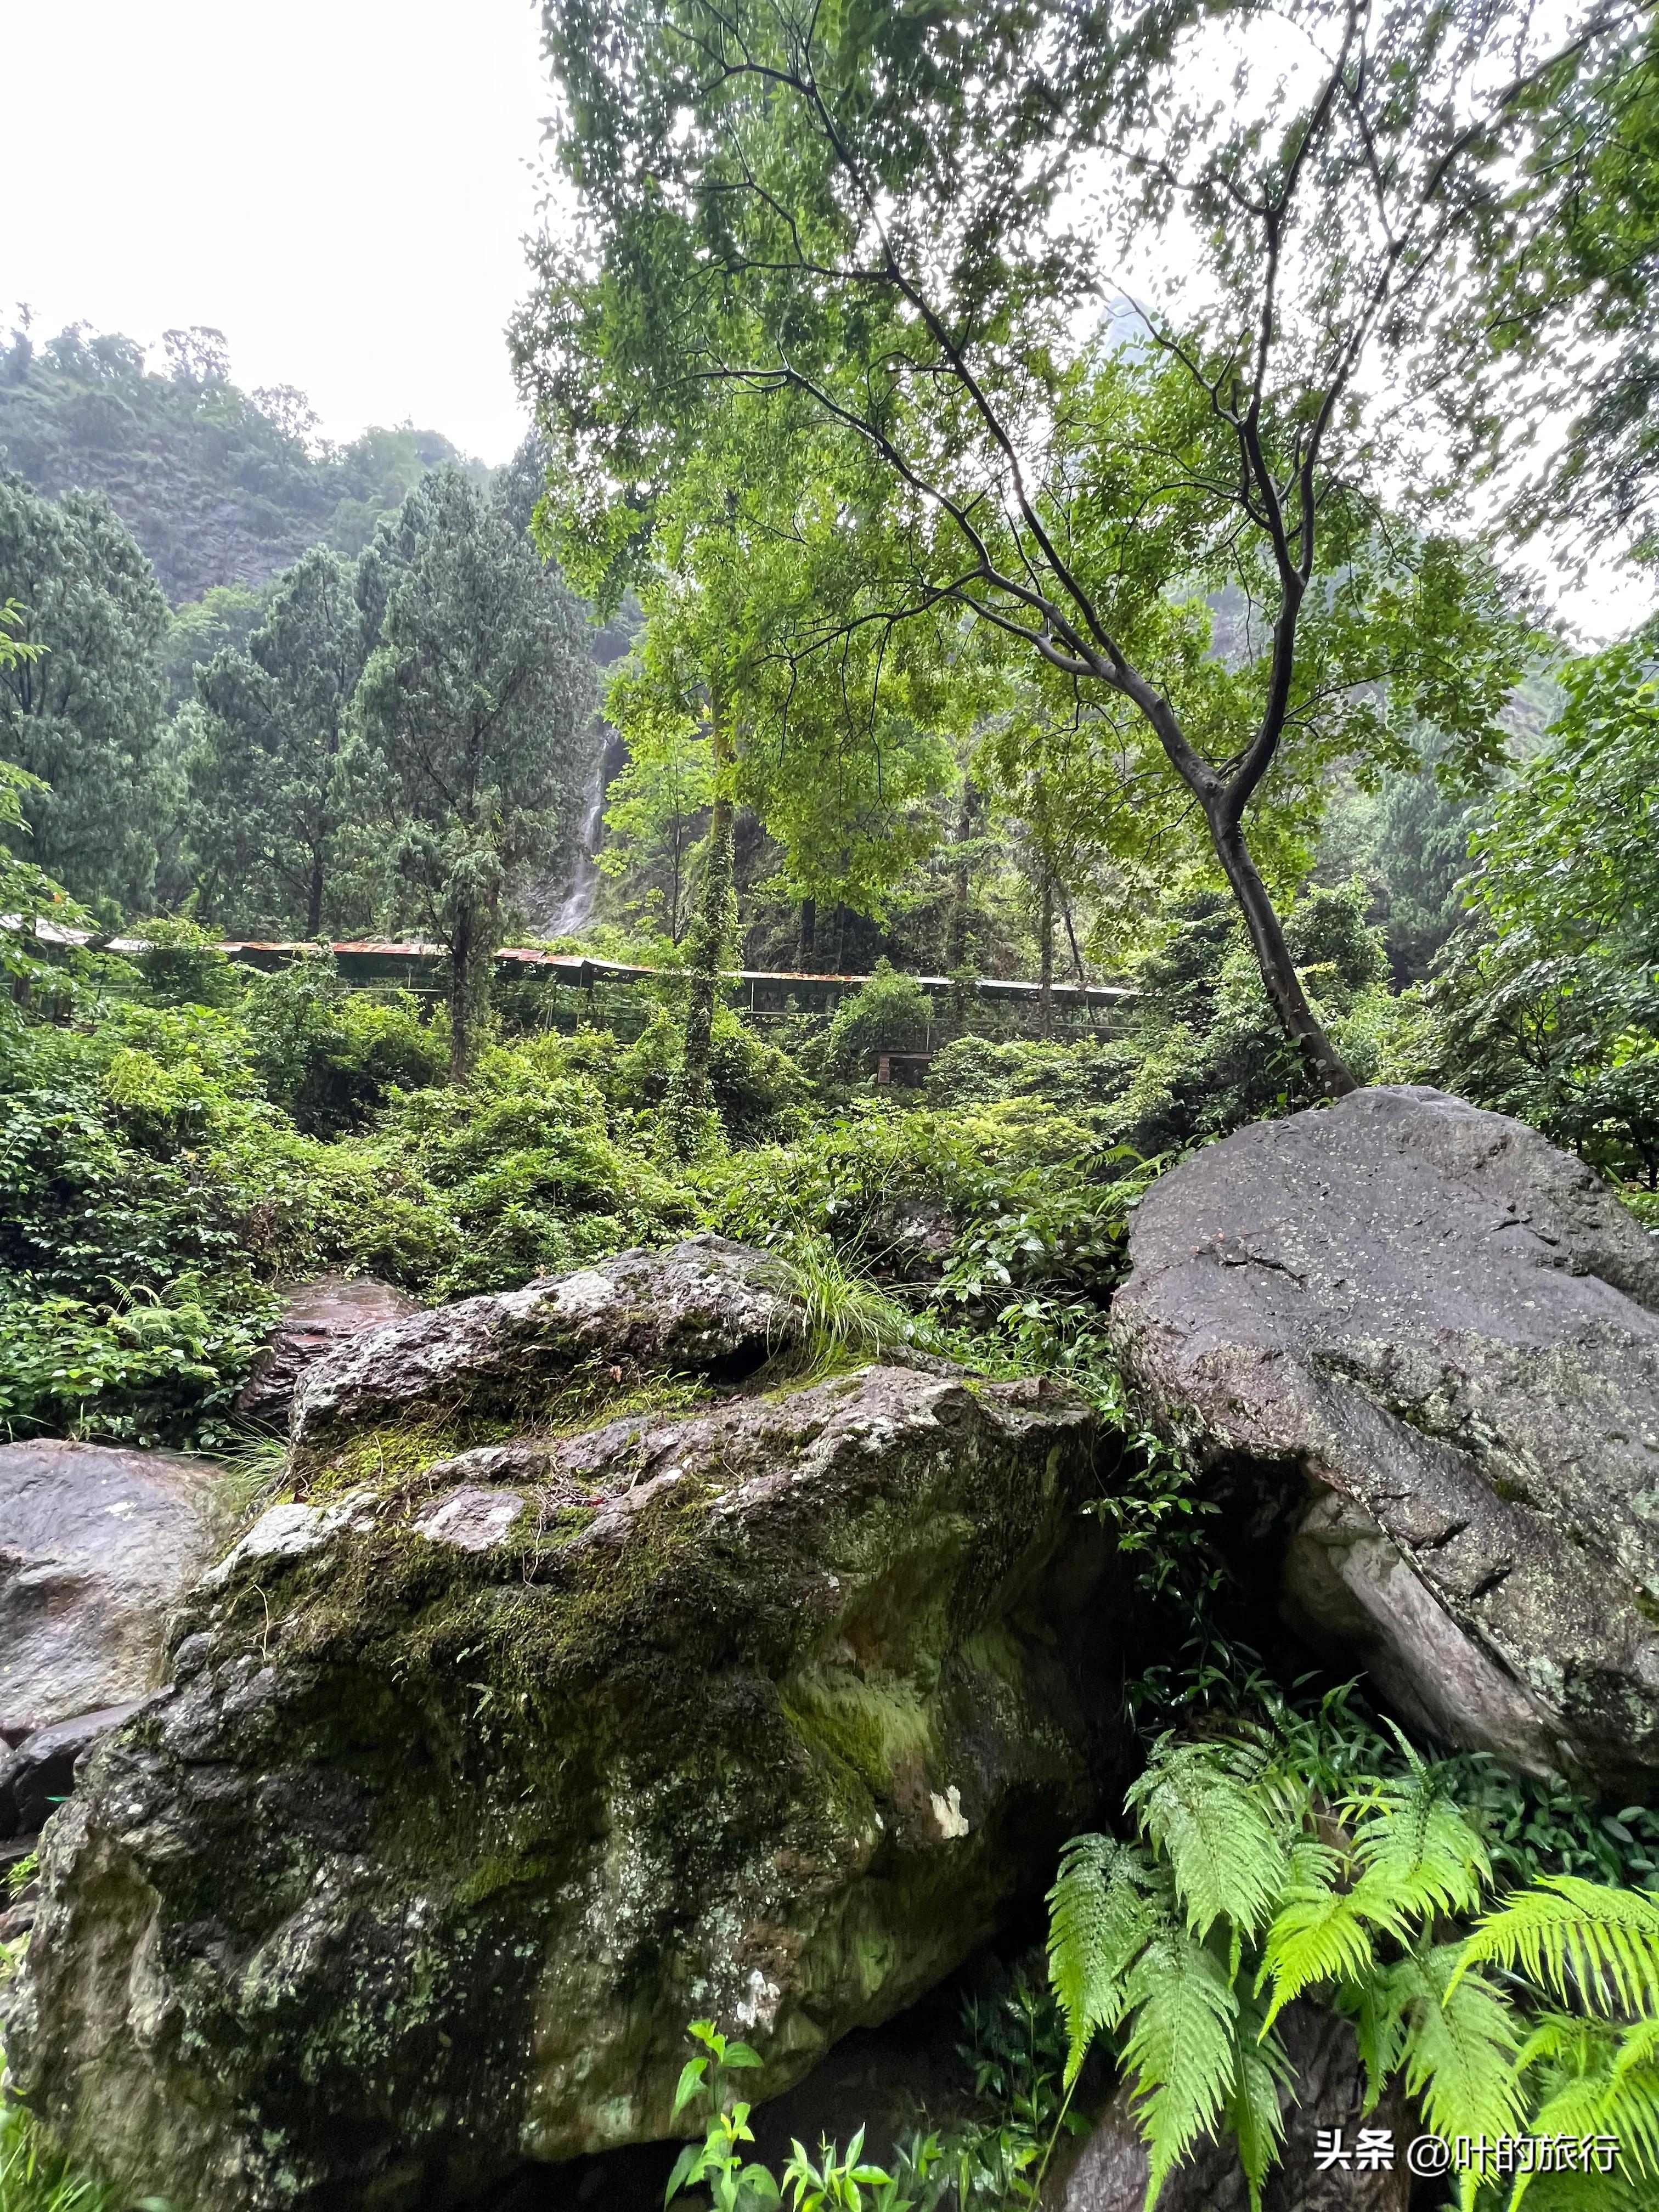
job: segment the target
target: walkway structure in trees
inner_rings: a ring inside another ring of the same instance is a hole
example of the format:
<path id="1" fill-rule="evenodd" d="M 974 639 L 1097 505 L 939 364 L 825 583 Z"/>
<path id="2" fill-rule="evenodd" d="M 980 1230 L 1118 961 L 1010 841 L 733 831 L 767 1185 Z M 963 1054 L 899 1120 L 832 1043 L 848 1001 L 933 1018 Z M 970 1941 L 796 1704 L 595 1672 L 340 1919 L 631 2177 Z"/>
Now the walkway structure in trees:
<path id="1" fill-rule="evenodd" d="M 725 981 L 733 1000 L 757 1015 L 781 1015 L 791 1010 L 827 1013 L 872 979 L 865 975 L 739 969 L 726 971 Z M 337 942 L 330 945 L 341 979 L 354 985 L 398 984 L 417 989 L 439 988 L 445 957 L 441 947 L 425 942 L 362 939 Z M 551 985 L 589 991 L 600 983 L 634 984 L 664 979 L 675 970 L 526 947 L 503 947 L 494 956 L 498 975 L 544 979 Z M 1021 979 L 920 975 L 913 979 L 933 1000 L 947 1000 L 970 990 L 976 999 L 1036 1008 L 1041 1002 L 1042 985 Z M 268 970 L 315 954 L 321 947 L 305 941 L 226 940 L 220 947 L 231 959 Z M 1052 1004 L 1058 1012 L 1110 1012 L 1133 1000 L 1127 987 L 1055 982 L 1051 987 Z"/>

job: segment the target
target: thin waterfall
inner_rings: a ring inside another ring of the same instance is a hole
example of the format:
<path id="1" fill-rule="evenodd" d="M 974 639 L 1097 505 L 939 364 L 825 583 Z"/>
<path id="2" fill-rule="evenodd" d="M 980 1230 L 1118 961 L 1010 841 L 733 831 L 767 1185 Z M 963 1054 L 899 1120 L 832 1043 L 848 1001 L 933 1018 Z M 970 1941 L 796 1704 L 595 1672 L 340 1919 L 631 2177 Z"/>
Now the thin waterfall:
<path id="1" fill-rule="evenodd" d="M 608 778 L 609 732 L 602 731 L 594 750 L 586 791 L 582 825 L 566 890 L 555 911 L 549 933 L 556 937 L 574 933 L 584 927 L 591 916 L 600 878 L 596 855 L 603 834 L 603 816 Z"/>

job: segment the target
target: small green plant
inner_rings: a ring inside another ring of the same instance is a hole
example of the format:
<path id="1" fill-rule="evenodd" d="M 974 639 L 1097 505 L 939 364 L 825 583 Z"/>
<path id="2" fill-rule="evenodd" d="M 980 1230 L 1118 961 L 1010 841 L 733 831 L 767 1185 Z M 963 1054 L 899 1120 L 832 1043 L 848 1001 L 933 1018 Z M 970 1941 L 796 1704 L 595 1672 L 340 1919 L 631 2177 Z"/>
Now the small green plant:
<path id="1" fill-rule="evenodd" d="M 784 1287 L 802 1304 L 808 1353 L 816 1365 L 831 1369 L 856 1358 L 875 1358 L 894 1346 L 907 1341 L 915 1333 L 910 1319 L 822 1233 L 800 1231 L 779 1245 L 775 1266 Z"/>
<path id="2" fill-rule="evenodd" d="M 1453 1797 L 1450 1777 L 1400 1740 L 1401 1771 L 1389 1778 L 1352 1774 L 1336 1789 L 1322 1749 L 1262 1728 L 1228 1739 L 1163 1739 L 1127 1798 L 1138 1840 L 1084 1835 L 1067 1846 L 1051 1897 L 1050 1974 L 1068 2033 L 1067 2087 L 1097 2035 L 1114 2039 L 1150 2154 L 1149 2212 L 1170 2172 L 1201 2136 L 1233 2133 L 1254 2206 L 1280 2149 L 1289 2063 L 1274 2025 L 1285 2005 L 1316 1989 L 1355 2022 L 1370 2110 L 1397 2073 L 1436 2135 L 1492 2139 L 1576 2127 L 1620 2138 L 1628 2180 L 1659 2180 L 1659 1901 L 1571 1875 L 1547 1876 L 1486 1910 L 1494 1875 L 1486 1841 Z M 1534 2212 L 1552 2202 L 1553 2177 L 1521 2176 L 1510 2207 L 1534 2188 Z M 1458 2177 L 1466 2212 L 1482 2186 L 1477 2170 Z"/>
<path id="3" fill-rule="evenodd" d="M 864 2129 L 857 2131 L 843 2157 L 828 2140 L 821 2143 L 817 2164 L 796 2139 L 781 2183 L 767 2166 L 744 2159 L 742 2147 L 755 2141 L 748 2123 L 751 2106 L 738 2095 L 733 2075 L 763 2063 L 750 2045 L 725 2037 L 709 2020 L 690 2022 L 687 2033 L 701 2050 L 685 2063 L 678 2085 L 672 2118 L 700 2103 L 707 2111 L 704 2137 L 684 2144 L 664 2190 L 665 2207 L 684 2191 L 698 2187 L 707 2191 L 714 2212 L 767 2212 L 787 2197 L 792 2212 L 914 2212 L 937 2156 L 937 2143 L 931 2142 L 912 2148 L 896 2176 L 863 2159 Z M 905 2194 L 906 2185 L 915 2185 L 916 2194 Z"/>
<path id="4" fill-rule="evenodd" d="M 1066 2077 L 1067 2038 L 1065 2025 L 1050 1992 L 1021 1970 L 1001 1992 L 970 1994 L 962 2007 L 965 2041 L 957 2047 L 973 2075 L 975 2095 L 988 2118 L 947 2131 L 941 2150 L 962 2212 L 971 2208 L 1035 2204 L 1040 2197 L 1044 2173 L 1061 2132 L 1086 2133 L 1086 2124 L 1071 2111 Z"/>
<path id="5" fill-rule="evenodd" d="M 763 2062 L 749 2045 L 726 2038 L 708 2020 L 690 2022 L 687 2033 L 702 2050 L 686 2062 L 680 2076 L 672 2115 L 675 2118 L 700 2100 L 708 2107 L 705 2138 L 686 2143 L 678 2158 L 665 2190 L 665 2206 L 684 2191 L 698 2185 L 707 2189 L 715 2212 L 762 2212 L 778 2203 L 781 2192 L 776 2180 L 766 2166 L 743 2160 L 741 2146 L 755 2140 L 747 2123 L 751 2106 L 736 2094 L 731 2077 L 739 2070 L 758 2067 Z"/>

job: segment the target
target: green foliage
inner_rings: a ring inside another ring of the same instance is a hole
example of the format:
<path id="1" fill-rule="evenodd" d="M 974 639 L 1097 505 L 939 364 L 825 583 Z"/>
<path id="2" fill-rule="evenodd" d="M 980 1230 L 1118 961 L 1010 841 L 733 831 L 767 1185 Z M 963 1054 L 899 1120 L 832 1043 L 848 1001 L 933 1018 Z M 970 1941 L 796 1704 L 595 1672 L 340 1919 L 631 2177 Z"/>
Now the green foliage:
<path id="1" fill-rule="evenodd" d="M 845 1074 L 865 1073 L 871 1056 L 894 1052 L 919 1051 L 924 1048 L 931 1012 L 929 998 L 912 977 L 897 973 L 885 958 L 879 961 L 870 980 L 860 990 L 843 997 L 830 1023 L 827 1047 L 831 1065 Z"/>
<path id="2" fill-rule="evenodd" d="M 353 570 L 340 557 L 318 546 L 304 555 L 267 593 L 261 621 L 245 641 L 220 650 L 195 675 L 196 698 L 181 720 L 180 740 L 189 789 L 186 826 L 200 908 L 244 932 L 315 936 L 339 927 L 349 901 L 338 878 L 339 767 L 353 702 L 373 640 L 355 599 Z"/>
<path id="3" fill-rule="evenodd" d="M 1333 1774 L 1328 1745 L 1296 1728 L 1159 1741 L 1127 1799 L 1138 1840 L 1081 1836 L 1067 1845 L 1050 1899 L 1050 1975 L 1068 2033 L 1070 2080 L 1097 2035 L 1115 2040 L 1150 2152 L 1149 2212 L 1170 2172 L 1200 2136 L 1232 2132 L 1255 2206 L 1283 2137 L 1281 2100 L 1289 2074 L 1273 2024 L 1284 2005 L 1313 1990 L 1352 2017 L 1367 2076 L 1369 2111 L 1396 2074 L 1436 2134 L 1493 2138 L 1564 2128 L 1566 2112 L 1582 2115 L 1577 2131 L 1620 2136 L 1627 2180 L 1659 2178 L 1659 1907 L 1644 1894 L 1558 1875 L 1512 1892 L 1479 1917 L 1493 1880 L 1486 1842 L 1453 1794 L 1454 1771 L 1426 1762 L 1401 1739 L 1395 1772 Z M 1459 2178 L 1466 2212 L 1481 2185 L 1474 2172 Z M 1523 2175 L 1508 2201 L 1518 2204 L 1533 2179 Z"/>
<path id="4" fill-rule="evenodd" d="M 576 0 L 548 9 L 549 52 L 565 98 L 555 145 L 584 217 L 580 246 L 546 243 L 544 295 L 520 317 L 516 349 L 559 456 L 556 520 L 585 574 L 613 590 L 696 516 L 741 550 L 745 623 L 783 686 L 751 791 L 788 855 L 792 894 L 830 890 L 884 911 L 892 880 L 860 879 L 854 853 L 890 862 L 904 819 L 883 777 L 904 763 L 903 724 L 954 726 L 915 712 L 905 687 L 965 688 L 1029 836 L 1043 913 L 1080 842 L 1144 870 L 1205 836 L 1204 866 L 1247 908 L 1275 1006 L 1326 1088 L 1346 1080 L 1283 950 L 1271 893 L 1297 877 L 1336 762 L 1408 765 L 1419 722 L 1465 768 L 1498 757 L 1500 709 L 1525 645 L 1528 620 L 1481 547 L 1382 520 L 1373 428 L 1383 358 L 1433 352 L 1442 325 L 1404 304 L 1463 277 L 1456 242 L 1486 203 L 1507 122 L 1501 94 L 1487 129 L 1449 123 L 1486 100 L 1496 27 L 1396 5 L 1367 27 L 1390 57 L 1374 81 L 1343 42 L 1286 78 L 1267 71 L 1232 10 L 1154 12 L 1110 31 L 1063 8 L 976 7 L 860 21 L 700 1 Z M 1127 249 L 1152 291 L 1101 325 L 1097 273 Z M 1086 212 L 1063 187 L 1079 163 L 1101 173 Z M 1195 108 L 1183 87 L 1231 81 L 1230 100 Z M 1201 317 L 1180 284 L 1196 258 L 1203 268 Z"/>
<path id="5" fill-rule="evenodd" d="M 1659 775 L 1659 691 L 1640 640 L 1571 665 L 1559 674 L 1568 700 L 1548 744 L 1495 804 L 1490 825 L 1475 837 L 1474 918 L 1453 947 L 1435 993 L 1444 1079 L 1478 1103 L 1522 1116 L 1609 1175 L 1659 1187 L 1659 848 L 1654 834 Z"/>
<path id="6" fill-rule="evenodd" d="M 689 1194 L 637 1151 L 626 1148 L 609 1136 L 605 1095 L 589 1076 L 576 1073 L 563 1040 L 548 1036 L 510 1050 L 492 1047 L 481 1054 L 468 1092 L 428 1090 L 404 1097 L 386 1117 L 377 1152 L 393 1154 L 418 1176 L 446 1233 L 447 1261 L 430 1277 L 434 1294 L 446 1297 L 517 1285 L 536 1273 L 568 1267 L 633 1245 L 656 1243 L 695 1224 L 697 1213 Z"/>
<path id="7" fill-rule="evenodd" d="M 266 592 L 237 585 L 214 584 L 199 598 L 174 607 L 161 651 L 161 665 L 170 709 L 175 713 L 195 697 L 197 674 L 222 653 L 244 651 L 252 633 L 259 627 L 265 611 Z"/>
<path id="8" fill-rule="evenodd" d="M 124 2201 L 118 2192 L 106 2187 L 52 2145 L 33 2115 L 6 2095 L 3 2072 L 0 2070 L 0 2212 L 124 2212 Z"/>
<path id="9" fill-rule="evenodd" d="M 152 879 L 165 804 L 158 750 L 164 702 L 157 659 L 167 618 L 165 599 L 137 542 L 101 495 L 73 489 L 57 503 L 37 494 L 18 476 L 0 471 L 0 586 L 14 606 L 7 628 L 15 642 L 33 648 L 0 658 L 0 752 L 35 780 L 21 789 L 21 811 L 31 830 L 30 858 L 39 867 L 83 898 L 143 899 Z"/>
<path id="10" fill-rule="evenodd" d="M 444 1079 L 449 1061 L 447 1024 L 441 1018 L 422 1022 L 418 1002 L 407 992 L 347 992 L 339 981 L 331 954 L 319 954 L 264 975 L 252 974 L 244 985 L 238 1012 L 250 1042 L 252 1063 L 267 1097 L 305 1133 L 326 1139 L 363 1129 L 395 1092 L 417 1090 Z"/>
<path id="11" fill-rule="evenodd" d="M 214 938 L 197 923 L 177 916 L 161 915 L 133 926 L 134 947 L 125 957 L 146 985 L 152 1001 L 165 1006 L 225 1010 L 236 1005 L 241 991 L 240 977 Z"/>
<path id="12" fill-rule="evenodd" d="M 787 1054 L 759 1036 L 723 1004 L 715 1006 L 708 1040 L 708 1075 L 713 1102 L 726 1134 L 736 1144 L 751 1144 L 779 1134 L 796 1121 L 809 1097 L 802 1076 Z M 670 1003 L 659 1006 L 646 1029 L 622 1056 L 611 1081 L 617 1103 L 643 1115 L 653 1115 L 665 1104 L 684 1060 L 685 1024 Z"/>
<path id="13" fill-rule="evenodd" d="M 791 2212 L 864 2212 L 867 2202 L 870 2212 L 912 2212 L 915 2199 L 902 2193 L 898 2179 L 862 2157 L 864 2130 L 857 2130 L 843 2158 L 833 2143 L 823 2142 L 816 2165 L 797 2139 L 781 2184 L 767 2167 L 743 2159 L 742 2146 L 755 2140 L 748 2124 L 750 2106 L 736 2094 L 732 2075 L 763 2063 L 749 2045 L 724 2037 L 709 2021 L 692 2021 L 687 2034 L 702 2047 L 681 2071 L 672 2117 L 697 2103 L 708 2111 L 704 2138 L 686 2143 L 676 2161 L 665 2190 L 665 2206 L 693 2187 L 704 2191 L 714 2212 L 769 2212 L 787 2197 Z"/>
<path id="14" fill-rule="evenodd" d="M 1200 892 L 1170 904 L 1163 941 L 1141 958 L 1133 973 L 1138 993 L 1131 1036 L 1139 1061 L 1110 1109 L 1096 1118 L 1103 1134 L 1149 1157 L 1226 1133 L 1248 1121 L 1292 1111 L 1313 1103 L 1316 1091 L 1272 1010 L 1237 915 L 1221 893 Z M 1364 919 L 1369 895 L 1357 882 L 1337 889 L 1312 887 L 1285 915 L 1285 941 L 1308 993 L 1356 1077 L 1363 1081 L 1409 1078 L 1414 1042 L 1405 1004 L 1389 995 L 1381 933 Z"/>
<path id="15" fill-rule="evenodd" d="M 380 902 L 390 919 L 416 926 L 446 949 L 450 959 L 452 1075 L 464 1076 L 489 982 L 489 957 L 500 941 L 510 878 L 569 841 L 579 801 L 581 750 L 593 702 L 593 678 L 578 605 L 556 575 L 546 571 L 499 501 L 483 496 L 458 469 L 444 468 L 411 492 L 396 518 L 383 524 L 358 574 L 358 600 L 376 642 L 354 698 L 360 737 L 346 763 L 358 860 L 378 877 Z"/>
<path id="16" fill-rule="evenodd" d="M 850 1361 L 878 1359 L 885 1351 L 903 1344 L 915 1333 L 905 1313 L 859 1272 L 848 1267 L 828 1236 L 807 1231 L 778 1245 L 778 1271 L 789 1292 L 801 1303 L 808 1349 L 817 1363 L 825 1367 L 842 1366 Z"/>

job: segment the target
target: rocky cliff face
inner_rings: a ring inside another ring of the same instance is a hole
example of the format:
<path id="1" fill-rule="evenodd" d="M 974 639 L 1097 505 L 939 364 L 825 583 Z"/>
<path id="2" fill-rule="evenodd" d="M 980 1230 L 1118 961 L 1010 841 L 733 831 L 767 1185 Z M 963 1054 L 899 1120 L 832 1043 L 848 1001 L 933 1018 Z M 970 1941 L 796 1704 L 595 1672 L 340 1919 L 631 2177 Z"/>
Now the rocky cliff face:
<path id="1" fill-rule="evenodd" d="M 1425 1089 L 1376 1088 L 1323 1109 L 1249 1127 L 1189 1160 L 1155 1186 L 1139 1211 L 1130 1246 L 1134 1271 L 1114 1306 L 1113 1333 L 1127 1370 L 1164 1423 L 1187 1435 L 1244 1500 L 1258 1532 L 1277 1525 L 1284 1549 L 1282 1603 L 1295 1626 L 1364 1663 L 1405 1717 L 1445 1741 L 1492 1750 L 1525 1768 L 1562 1770 L 1616 1790 L 1650 1790 L 1659 1770 L 1659 1248 L 1589 1171 L 1522 1125 Z"/>
<path id="2" fill-rule="evenodd" d="M 20 2083 L 58 2130 L 187 2211 L 443 2203 L 526 2157 L 550 2158 L 665 2132 L 689 2018 L 714 2014 L 758 2045 L 761 2097 L 795 2082 L 835 2037 L 907 2004 L 982 1941 L 1009 1899 L 1047 1881 L 1058 1844 L 1122 1784 L 1112 1717 L 1123 1605 L 1075 1510 L 1091 1482 L 1091 1416 L 1065 1392 L 878 1367 L 807 1383 L 756 1364 L 799 1337 L 799 1316 L 758 1254 L 704 1241 L 376 1331 L 310 1371 L 296 1415 L 306 1494 L 268 1514 L 199 1588 L 173 1644 L 173 1684 L 100 1748 L 46 1840 L 44 1895 L 9 2032 Z"/>

